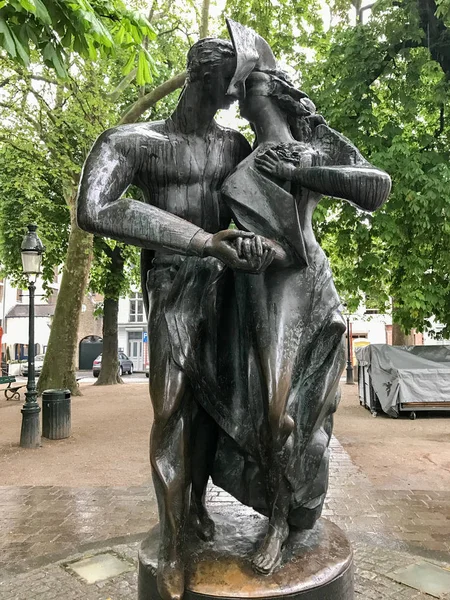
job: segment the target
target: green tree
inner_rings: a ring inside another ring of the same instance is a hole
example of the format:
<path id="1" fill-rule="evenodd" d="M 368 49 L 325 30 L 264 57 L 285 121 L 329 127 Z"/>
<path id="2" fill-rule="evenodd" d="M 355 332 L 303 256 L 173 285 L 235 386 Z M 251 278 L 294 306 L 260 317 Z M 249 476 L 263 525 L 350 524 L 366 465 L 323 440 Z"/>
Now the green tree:
<path id="1" fill-rule="evenodd" d="M 9 144 L 0 146 L 0 253 L 3 275 L 7 275 L 19 287 L 25 287 L 26 283 L 22 270 L 20 248 L 27 224 L 36 223 L 46 248 L 45 259 L 42 266 L 44 284 L 54 281 L 54 274 L 63 262 L 67 249 L 69 213 L 62 192 L 57 171 L 48 168 L 43 154 L 31 144 L 22 146 Z M 50 222 L 53 227 L 47 227 Z"/>
<path id="2" fill-rule="evenodd" d="M 120 296 L 127 294 L 130 288 L 130 280 L 137 279 L 136 269 L 132 270 L 132 265 L 138 266 L 139 254 L 134 247 L 95 237 L 94 242 L 94 254 L 96 258 L 90 273 L 89 287 L 93 292 L 100 293 L 103 297 L 102 313 L 103 317 L 103 339 L 102 362 L 100 373 L 95 385 L 109 385 L 122 382 L 119 372 L 118 349 L 118 309 Z M 128 262 L 129 269 L 128 278 L 125 267 Z"/>
<path id="3" fill-rule="evenodd" d="M 54 268 L 64 262 L 63 274 L 55 311 L 46 359 L 40 381 L 44 387 L 66 387 L 75 390 L 74 358 L 76 350 L 79 316 L 86 287 L 92 252 L 92 237 L 79 230 L 75 222 L 76 180 L 92 140 L 117 113 L 117 109 L 101 96 L 96 70 L 79 59 L 75 59 L 78 75 L 76 80 L 64 81 L 54 78 L 52 72 L 44 69 L 36 76 L 10 60 L 8 70 L 3 72 L 2 105 L 4 119 L 0 137 L 3 149 L 16 154 L 18 162 L 11 162 L 11 169 L 18 163 L 23 169 L 16 172 L 16 196 L 27 209 L 23 212 L 11 212 L 0 224 L 3 233 L 2 262 L 9 274 L 18 266 L 20 244 L 16 243 L 23 230 L 25 218 L 34 213 L 41 223 L 48 202 L 60 207 L 59 211 L 47 212 L 48 219 L 40 230 L 43 239 L 61 233 L 60 245 L 49 245 L 46 253 L 44 277 L 52 280 Z M 9 206 L 11 201 L 6 188 L 1 190 L 2 205 Z M 30 182 L 27 188 L 21 185 L 20 177 Z M 48 199 L 38 192 L 41 188 L 48 192 Z M 51 191 L 46 183 L 47 180 L 53 183 Z M 58 334 L 52 344 L 55 330 Z M 16 252 L 16 260 L 10 260 Z M 61 255 L 66 248 L 67 256 Z"/>
<path id="4" fill-rule="evenodd" d="M 269 41 L 281 63 L 294 68 L 293 77 L 314 101 L 331 126 L 348 136 L 373 163 L 387 170 L 393 178 L 393 192 L 387 204 L 375 214 L 369 215 L 337 200 L 324 200 L 315 213 L 316 232 L 331 261 L 337 286 L 351 310 L 363 301 L 386 311 L 394 298 L 394 320 L 405 330 L 431 328 L 430 315 L 447 324 L 450 314 L 449 260 L 448 256 L 450 200 L 448 190 L 450 172 L 448 111 L 449 107 L 450 46 L 450 2 L 446 0 L 378 0 L 365 9 L 358 0 L 331 0 L 318 6 L 312 1 L 300 4 L 286 0 L 276 4 L 255 0 L 236 3 L 229 2 L 227 8 L 232 17 L 253 27 Z M 443 335 L 450 337 L 450 328 L 446 328 Z"/>
<path id="5" fill-rule="evenodd" d="M 444 12 L 444 3 L 438 5 L 428 0 L 398 2 L 384 1 L 375 2 L 370 12 L 353 25 L 344 22 L 330 29 L 317 49 L 314 67 L 302 71 L 302 83 L 316 101 L 331 125 L 349 137 L 373 163 L 387 170 L 393 178 L 393 192 L 387 204 L 374 215 L 359 213 L 344 203 L 331 203 L 326 212 L 318 213 L 317 228 L 331 257 L 338 285 L 353 308 L 363 296 L 383 309 L 390 298 L 394 298 L 394 320 L 405 330 L 431 328 L 431 315 L 447 324 L 450 315 L 449 258 L 444 250 L 449 244 L 450 199 L 448 189 L 450 171 L 448 111 L 450 66 L 447 22 L 448 12 Z"/>
<path id="6" fill-rule="evenodd" d="M 101 58 L 114 58 L 118 48 L 126 47 L 129 55 L 125 71 L 132 71 L 136 60 L 138 64 L 137 79 L 140 85 L 151 82 L 155 64 L 143 41 L 155 38 L 155 33 L 146 17 L 137 11 L 129 10 L 121 0 L 48 0 L 0 0 L 0 45 L 12 59 L 27 68 L 30 64 L 33 50 L 38 52 L 44 64 L 54 70 L 59 78 L 66 79 L 69 75 L 71 56 L 75 53 L 86 60 L 95 61 Z"/>
<path id="7" fill-rule="evenodd" d="M 92 236 L 78 229 L 75 220 L 75 199 L 80 168 L 95 137 L 109 126 L 119 123 L 133 122 L 146 112 L 150 112 L 150 118 L 155 118 L 154 107 L 158 101 L 162 116 L 174 100 L 165 97 L 183 84 L 185 76 L 182 70 L 190 37 L 184 30 L 176 13 L 170 11 L 171 3 L 160 5 L 155 29 L 158 35 L 151 48 L 152 55 L 157 57 L 159 71 L 151 88 L 141 85 L 136 76 L 139 69 L 123 74 L 129 67 L 129 57 L 117 50 L 115 60 L 88 62 L 73 57 L 76 66 L 65 79 L 52 76 L 44 71 L 38 58 L 26 71 L 17 62 L 11 62 L 0 83 L 4 92 L 2 106 L 6 115 L 5 126 L 0 136 L 0 142 L 9 147 L 14 143 L 18 152 L 22 152 L 29 146 L 36 146 L 42 151 L 41 159 L 58 174 L 61 192 L 68 209 L 69 234 L 66 259 L 45 362 L 39 382 L 40 389 L 51 387 L 67 387 L 76 392 L 74 356 L 76 350 L 78 322 L 92 258 Z M 12 221 L 6 224 L 6 228 L 13 229 Z"/>

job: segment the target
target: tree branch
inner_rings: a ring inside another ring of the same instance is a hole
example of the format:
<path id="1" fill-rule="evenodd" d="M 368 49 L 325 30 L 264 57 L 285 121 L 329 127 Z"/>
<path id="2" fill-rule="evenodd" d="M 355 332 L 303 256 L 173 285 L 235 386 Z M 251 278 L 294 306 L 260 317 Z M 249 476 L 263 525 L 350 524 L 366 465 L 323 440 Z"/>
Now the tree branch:
<path id="1" fill-rule="evenodd" d="M 15 113 L 26 120 L 33 128 L 37 133 L 42 140 L 42 131 L 40 126 L 38 122 L 32 118 L 29 114 L 19 108 L 12 105 L 4 102 L 0 102 L 0 106 L 10 111 Z"/>
<path id="2" fill-rule="evenodd" d="M 54 85 L 58 85 L 58 81 L 46 77 L 30 74 L 29 77 L 33 80 L 45 82 Z"/>
<path id="3" fill-rule="evenodd" d="M 128 112 L 126 112 L 120 120 L 118 124 L 134 123 L 145 112 L 159 101 L 169 94 L 183 86 L 186 78 L 186 71 L 173 77 L 156 88 L 141 98 L 138 99 Z"/>
<path id="4" fill-rule="evenodd" d="M 43 160 L 42 156 L 30 150 L 28 150 L 17 145 L 13 142 L 12 142 L 10 137 L 6 136 L 0 136 L 0 142 L 3 142 L 8 145 L 12 147 L 18 151 L 33 159 L 33 161 L 35 161 L 42 162 Z"/>
<path id="5" fill-rule="evenodd" d="M 394 60 L 397 55 L 404 49 L 409 49 L 423 46 L 422 42 L 411 40 L 405 40 L 388 48 L 386 54 L 377 68 L 371 72 L 368 73 L 368 77 L 366 79 L 366 84 L 369 86 L 373 84 L 383 73 L 390 62 Z"/>
<path id="6" fill-rule="evenodd" d="M 30 91 L 34 96 L 37 100 L 40 105 L 45 111 L 47 115 L 47 116 L 54 126 L 57 127 L 57 122 L 54 116 L 54 111 L 49 105 L 45 99 L 35 90 L 34 89 L 30 89 Z"/>
<path id="7" fill-rule="evenodd" d="M 205 38 L 208 34 L 209 18 L 210 0 L 203 0 L 202 7 L 201 19 L 201 23 L 199 33 L 199 38 Z"/>
<path id="8" fill-rule="evenodd" d="M 88 121 L 92 123 L 92 116 L 94 112 L 88 101 L 83 98 L 82 100 L 83 93 L 78 84 L 77 81 L 70 76 L 70 79 L 73 85 L 69 88 L 73 96 L 77 101 L 83 113 Z M 95 119 L 99 124 L 103 130 L 106 128 L 100 117 L 96 116 Z M 83 101 L 87 104 L 89 110 L 86 110 L 83 105 Z"/>
<path id="9" fill-rule="evenodd" d="M 176 31 L 180 30 L 180 26 L 181 22 L 179 21 L 176 26 L 168 30 L 164 30 L 164 31 L 158 33 L 158 36 L 161 37 L 165 35 L 167 35 Z"/>
<path id="10" fill-rule="evenodd" d="M 10 81 L 14 80 L 16 76 L 15 75 L 8 77 L 0 82 L 0 88 L 3 87 L 5 87 Z"/>
<path id="11" fill-rule="evenodd" d="M 106 97 L 109 101 L 114 102 L 119 98 L 122 93 L 130 84 L 136 76 L 137 72 L 137 68 L 135 68 L 123 78 L 112 92 L 106 94 Z"/>
<path id="12" fill-rule="evenodd" d="M 94 236 L 94 244 L 97 248 L 99 250 L 105 253 L 108 258 L 113 259 L 113 251 L 108 244 L 104 238 L 98 236 Z"/>
<path id="13" fill-rule="evenodd" d="M 431 55 L 434 60 L 439 63 L 448 80 L 450 77 L 450 31 L 442 20 L 436 16 L 437 8 L 435 0 L 417 0 L 417 5 L 419 13 L 420 21 L 421 26 L 424 32 L 423 46 L 428 48 Z"/>
<path id="14" fill-rule="evenodd" d="M 437 140 L 443 132 L 445 128 L 445 108 L 444 104 L 441 104 L 440 108 L 439 121 L 439 126 L 435 131 L 433 135 L 433 137 Z M 431 143 L 421 149 L 421 153 L 427 151 L 435 145 Z"/>
<path id="15" fill-rule="evenodd" d="M 439 124 L 439 128 L 435 131 L 434 136 L 436 138 L 437 138 L 443 133 L 445 126 L 445 107 L 443 103 L 440 108 Z"/>

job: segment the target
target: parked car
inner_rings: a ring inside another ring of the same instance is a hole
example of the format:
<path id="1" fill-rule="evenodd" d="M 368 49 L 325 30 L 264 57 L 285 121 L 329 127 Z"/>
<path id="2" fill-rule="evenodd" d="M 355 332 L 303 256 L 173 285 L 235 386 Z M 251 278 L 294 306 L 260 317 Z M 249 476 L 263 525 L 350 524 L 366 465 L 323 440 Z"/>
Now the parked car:
<path id="1" fill-rule="evenodd" d="M 42 368 L 44 360 L 45 355 L 44 354 L 40 354 L 35 356 L 35 362 L 34 360 L 35 368 L 35 374 L 36 376 L 40 375 Z M 27 377 L 28 375 L 28 362 L 26 362 L 21 365 L 21 375 Z"/>
<path id="2" fill-rule="evenodd" d="M 134 369 L 133 362 L 122 352 L 118 352 L 119 365 L 119 369 L 118 373 L 120 377 L 124 373 L 132 374 Z M 102 359 L 102 353 L 93 361 L 93 376 L 98 377 L 100 372 Z"/>

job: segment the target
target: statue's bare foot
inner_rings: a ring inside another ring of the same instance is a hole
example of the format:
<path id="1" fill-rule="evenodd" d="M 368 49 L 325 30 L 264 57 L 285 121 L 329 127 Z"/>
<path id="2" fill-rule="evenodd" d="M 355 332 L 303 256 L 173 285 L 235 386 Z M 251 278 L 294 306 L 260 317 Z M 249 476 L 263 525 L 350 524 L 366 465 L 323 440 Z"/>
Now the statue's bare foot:
<path id="1" fill-rule="evenodd" d="M 289 528 L 286 522 L 279 526 L 274 526 L 269 523 L 269 530 L 266 535 L 261 546 L 252 560 L 252 565 L 255 571 L 261 574 L 266 575 L 270 574 L 280 562 L 283 545 L 289 534 Z"/>
<path id="2" fill-rule="evenodd" d="M 195 531 L 198 537 L 204 541 L 210 541 L 214 539 L 215 529 L 215 523 L 210 517 L 205 507 L 200 508 L 202 509 L 196 510 L 191 511 L 191 521 Z"/>
<path id="3" fill-rule="evenodd" d="M 159 594 L 162 600 L 181 600 L 184 592 L 184 566 L 181 560 L 179 559 L 172 561 L 164 561 L 160 559 L 158 563 L 157 584 Z"/>

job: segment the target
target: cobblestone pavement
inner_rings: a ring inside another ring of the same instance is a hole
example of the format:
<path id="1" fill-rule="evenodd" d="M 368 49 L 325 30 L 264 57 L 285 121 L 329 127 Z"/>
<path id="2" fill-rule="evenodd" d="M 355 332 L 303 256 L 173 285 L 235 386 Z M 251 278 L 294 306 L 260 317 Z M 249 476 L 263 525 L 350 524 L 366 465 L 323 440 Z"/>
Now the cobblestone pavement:
<path id="1" fill-rule="evenodd" d="M 0 600 L 51 600 L 55 598 L 87 600 L 124 600 L 136 598 L 137 580 L 135 570 L 102 583 L 88 585 L 67 572 L 61 563 L 77 554 L 95 553 L 110 549 L 136 564 L 139 541 L 157 519 L 155 498 L 151 485 L 129 488 L 4 487 L 0 489 Z M 354 546 L 356 573 L 356 598 L 363 600 L 430 600 L 430 596 L 392 581 L 387 574 L 397 568 L 425 560 L 450 568 L 450 497 L 444 492 L 377 490 L 353 463 L 335 438 L 332 443 L 332 460 L 330 490 L 324 514 L 346 531 Z M 210 488 L 209 499 L 212 510 L 234 501 L 231 497 L 216 488 Z M 450 593 L 441 597 L 450 600 Z"/>

